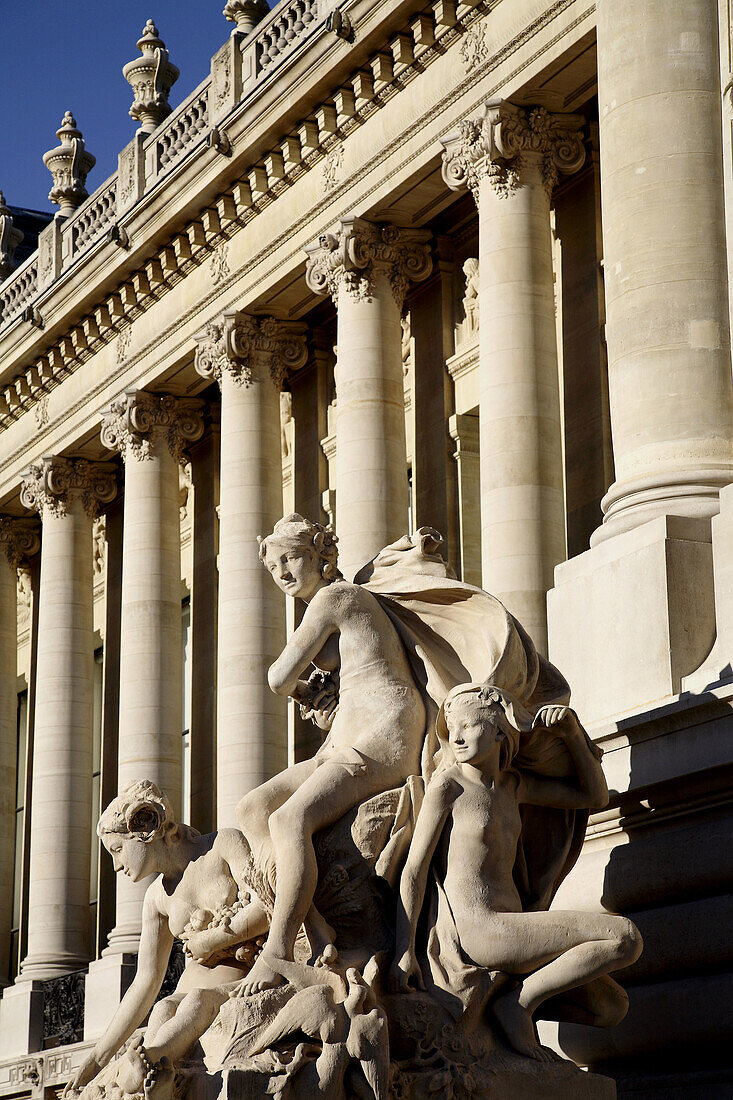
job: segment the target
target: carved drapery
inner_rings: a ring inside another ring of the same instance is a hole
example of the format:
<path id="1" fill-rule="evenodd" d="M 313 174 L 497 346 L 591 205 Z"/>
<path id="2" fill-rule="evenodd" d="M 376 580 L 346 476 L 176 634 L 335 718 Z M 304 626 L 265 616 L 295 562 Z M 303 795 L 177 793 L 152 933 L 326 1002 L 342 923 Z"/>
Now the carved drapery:
<path id="1" fill-rule="evenodd" d="M 371 300 L 375 297 L 377 277 L 383 276 L 387 281 L 400 309 L 410 281 L 421 282 L 431 273 L 432 265 L 428 242 L 430 236 L 427 231 L 401 228 L 392 225 L 372 223 L 357 217 L 342 219 L 337 234 L 323 234 L 316 243 L 307 247 L 306 281 L 310 289 L 318 294 L 329 295 L 336 301 L 341 290 L 359 300 Z"/>
<path id="2" fill-rule="evenodd" d="M 444 150 L 442 172 L 444 180 L 453 189 L 469 187 L 478 203 L 480 180 L 487 177 L 500 195 L 507 195 L 521 185 L 523 173 L 529 164 L 539 159 L 543 183 L 549 194 L 557 182 L 560 174 L 571 174 L 581 168 L 586 157 L 581 132 L 586 119 L 580 114 L 552 114 L 542 107 L 522 108 L 506 101 L 487 104 L 479 118 L 463 120 L 456 132 L 443 139 Z"/>
<path id="3" fill-rule="evenodd" d="M 194 398 L 181 398 L 165 394 L 156 394 L 141 390 L 130 390 L 118 397 L 102 415 L 101 440 L 107 448 L 121 452 L 124 461 L 129 451 L 138 460 L 148 459 L 162 441 L 179 464 L 187 461 L 186 446 L 201 438 L 204 430 L 203 402 Z"/>
<path id="4" fill-rule="evenodd" d="M 227 311 L 221 318 L 208 324 L 204 330 L 195 337 L 197 344 L 195 368 L 202 377 L 221 383 L 223 373 L 229 373 L 235 383 L 244 387 L 265 382 L 269 379 L 277 388 L 281 387 L 285 374 L 303 367 L 307 360 L 306 332 L 307 326 L 298 322 L 283 321 L 267 316 L 250 315 L 240 311 Z"/>
<path id="5" fill-rule="evenodd" d="M 0 516 L 0 552 L 4 553 L 11 567 L 18 568 L 24 560 L 34 555 L 40 549 L 39 526 L 38 521 L 29 517 L 20 517 Z"/>
<path id="6" fill-rule="evenodd" d="M 40 464 L 33 464 L 22 474 L 21 504 L 30 510 L 36 511 L 43 516 L 44 510 L 55 516 L 66 515 L 74 498 L 80 499 L 85 512 L 93 519 L 100 507 L 114 499 L 117 489 L 115 464 L 106 462 L 93 462 L 83 459 L 74 459 L 61 456 L 44 456 Z"/>

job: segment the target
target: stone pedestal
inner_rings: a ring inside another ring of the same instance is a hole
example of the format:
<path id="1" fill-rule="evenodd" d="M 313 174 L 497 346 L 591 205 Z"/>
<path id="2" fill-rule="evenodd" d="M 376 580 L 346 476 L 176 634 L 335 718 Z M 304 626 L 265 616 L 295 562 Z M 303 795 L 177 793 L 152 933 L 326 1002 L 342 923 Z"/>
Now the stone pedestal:
<path id="1" fill-rule="evenodd" d="M 25 1055 L 42 1049 L 43 1037 L 43 984 L 39 981 L 25 981 L 17 985 L 6 988 L 3 992 L 0 1002 L 0 1059 Z"/>
<path id="2" fill-rule="evenodd" d="M 337 354 L 337 409 L 336 494 L 339 567 L 349 581 L 359 569 L 386 545 L 408 531 L 408 492 L 402 354 L 401 310 L 409 280 L 424 280 L 432 269 L 425 232 L 373 224 L 356 217 L 342 219 L 338 236 L 325 236 L 308 249 L 307 283 L 314 292 L 331 294 L 338 306 Z"/>
<path id="3" fill-rule="evenodd" d="M 610 400 L 616 480 L 603 500 L 604 521 L 593 537 L 595 543 L 664 513 L 708 518 L 718 512 L 718 490 L 733 479 L 733 414 L 724 205 L 717 4 L 712 0 L 652 0 L 641 8 L 632 0 L 601 0 L 597 6 L 598 69 L 604 260 Z"/>
<path id="4" fill-rule="evenodd" d="M 235 825 L 234 810 L 242 796 L 287 765 L 287 714 L 285 701 L 269 690 L 266 671 L 285 645 L 285 612 L 280 595 L 259 560 L 257 537 L 267 535 L 283 512 L 279 393 L 285 370 L 301 368 L 307 359 L 303 325 L 231 312 L 198 336 L 196 368 L 204 377 L 216 379 L 222 388 L 221 437 L 217 691 L 217 817 L 219 828 Z"/>
<path id="5" fill-rule="evenodd" d="M 585 154 L 579 131 L 584 119 L 576 115 L 552 115 L 541 108 L 522 109 L 505 102 L 489 103 L 480 119 L 465 122 L 459 132 L 446 140 L 443 173 L 446 182 L 455 189 L 468 184 L 476 197 L 479 213 L 479 313 L 483 320 L 479 335 L 479 362 L 482 568 L 483 585 L 516 615 L 541 651 L 547 653 L 546 593 L 552 584 L 554 566 L 565 558 L 565 527 L 556 330 L 553 288 L 550 194 L 560 172 L 569 173 L 582 166 Z"/>
<path id="6" fill-rule="evenodd" d="M 93 1041 L 99 1038 L 108 1026 L 121 1000 L 135 976 L 138 958 L 135 954 L 115 953 L 90 963 L 85 982 L 84 1020 L 84 1041 Z"/>
<path id="7" fill-rule="evenodd" d="M 31 810 L 28 933 L 28 949 L 22 968 L 23 980 L 48 978 L 83 968 L 89 960 L 89 889 L 92 804 L 93 668 L 93 617 L 92 519 L 100 503 L 109 502 L 116 492 L 114 466 L 51 456 L 25 472 L 21 503 L 40 512 L 43 523 L 40 584 L 33 764 L 33 800 Z"/>
<path id="8" fill-rule="evenodd" d="M 177 816 L 181 809 L 182 726 L 182 638 L 179 491 L 178 469 L 186 443 L 199 438 L 203 430 L 200 401 L 130 390 L 103 414 L 102 442 L 123 455 L 125 479 L 120 646 L 118 788 L 145 777 L 167 792 Z M 116 921 L 106 952 L 122 953 L 137 951 L 145 883 L 134 883 L 118 875 Z"/>

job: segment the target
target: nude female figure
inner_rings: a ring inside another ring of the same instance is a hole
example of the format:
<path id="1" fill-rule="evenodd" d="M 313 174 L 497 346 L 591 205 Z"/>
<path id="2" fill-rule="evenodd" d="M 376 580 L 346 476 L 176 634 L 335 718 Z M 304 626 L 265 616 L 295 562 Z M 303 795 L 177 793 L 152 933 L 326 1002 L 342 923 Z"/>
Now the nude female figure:
<path id="1" fill-rule="evenodd" d="M 577 773 L 576 783 L 519 772 L 511 767 L 520 736 L 508 720 L 506 700 L 501 692 L 475 684 L 456 687 L 447 696 L 443 708 L 453 763 L 431 779 L 421 808 L 400 885 L 395 961 L 390 974 L 390 988 L 400 992 L 424 984 L 416 952 L 416 930 L 424 899 L 430 865 L 434 860 L 457 930 L 462 953 L 476 966 L 517 976 L 521 980 L 492 1000 L 492 1010 L 515 1051 L 541 1060 L 545 1057 L 536 1037 L 532 1015 L 546 999 L 633 963 L 641 952 L 642 940 L 635 926 L 625 917 L 582 912 L 524 911 L 512 876 L 521 826 L 519 807 L 522 803 L 572 809 L 602 809 L 608 802 L 608 791 L 600 762 L 590 753 L 584 732 L 574 712 L 565 706 L 546 706 L 537 713 L 534 724 L 545 726 L 564 739 Z"/>
<path id="2" fill-rule="evenodd" d="M 311 941 L 329 941 L 329 932 L 311 906 L 318 879 L 313 834 L 338 820 L 351 808 L 373 795 L 402 785 L 409 775 L 418 774 L 425 728 L 425 709 L 396 630 L 374 596 L 363 587 L 345 581 L 337 569 L 336 539 L 331 533 L 295 514 L 278 521 L 272 534 L 261 541 L 260 558 L 281 590 L 306 602 L 304 617 L 267 675 L 272 691 L 298 701 L 330 733 L 313 759 L 292 766 L 244 797 L 237 809 L 237 820 L 260 867 L 273 858 L 276 866 L 275 906 L 267 941 L 249 976 L 240 984 L 244 994 L 281 984 L 278 960 L 292 961 L 296 936 L 304 921 Z M 310 683 L 303 678 L 313 665 L 328 677 L 316 676 Z"/>
<path id="3" fill-rule="evenodd" d="M 172 1075 L 169 1064 L 181 1058 L 212 1023 L 233 985 L 247 972 L 253 949 L 242 946 L 267 932 L 267 913 L 258 900 L 250 900 L 244 873 L 252 858 L 239 830 L 230 829 L 203 836 L 190 827 L 176 822 L 166 796 L 149 780 L 131 783 L 103 812 L 97 831 L 113 860 L 115 871 L 138 881 L 152 874 L 158 875 L 145 893 L 137 973 L 107 1028 L 64 1091 L 65 1095 L 85 1088 L 85 1100 L 97 1095 L 95 1079 L 152 1010 L 142 1044 L 133 1045 L 115 1065 L 115 1083 L 126 1093 L 141 1092 L 146 1077 L 159 1071 L 159 1087 Z M 164 978 L 175 937 L 182 939 L 191 958 L 173 994 L 154 1004 Z"/>

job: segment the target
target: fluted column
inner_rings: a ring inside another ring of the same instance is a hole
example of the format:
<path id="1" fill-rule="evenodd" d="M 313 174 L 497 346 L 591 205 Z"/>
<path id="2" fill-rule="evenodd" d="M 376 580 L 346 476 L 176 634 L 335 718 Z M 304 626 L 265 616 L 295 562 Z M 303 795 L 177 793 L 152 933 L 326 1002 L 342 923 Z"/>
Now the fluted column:
<path id="1" fill-rule="evenodd" d="M 27 954 L 22 966 L 21 979 L 44 979 L 83 967 L 89 959 L 89 886 L 92 813 L 93 668 L 93 566 L 92 521 L 100 504 L 109 502 L 117 492 L 113 465 L 55 456 L 45 458 L 25 472 L 20 502 L 41 514 L 43 529 L 41 557 L 30 843 L 30 881 Z"/>
<path id="2" fill-rule="evenodd" d="M 616 479 L 602 502 L 605 519 L 592 538 L 593 544 L 663 514 L 708 517 L 718 513 L 718 490 L 733 480 L 733 410 L 727 280 L 718 40 L 718 4 L 713 0 L 650 0 L 642 6 L 632 0 L 600 0 L 597 6 L 601 181 L 610 404 Z"/>
<path id="3" fill-rule="evenodd" d="M 279 395 L 285 370 L 302 368 L 306 361 L 305 326 L 232 311 L 197 336 L 196 370 L 204 377 L 217 380 L 221 388 L 221 439 L 217 685 L 217 818 L 219 827 L 235 825 L 234 808 L 243 795 L 287 765 L 287 718 L 285 701 L 268 690 L 267 669 L 281 652 L 285 641 L 285 612 L 282 597 L 259 561 L 257 537 L 267 535 L 281 516 L 283 507 Z"/>
<path id="4" fill-rule="evenodd" d="M 309 248 L 306 277 L 309 287 L 317 293 L 330 293 L 337 305 L 337 412 L 336 501 L 340 567 L 348 579 L 383 547 L 408 530 L 408 494 L 401 331 L 402 305 L 410 280 L 420 281 L 430 275 L 431 265 L 427 232 L 374 224 L 354 216 L 342 220 L 337 235 L 325 235 Z"/>
<path id="5" fill-rule="evenodd" d="M 553 115 L 541 108 L 522 109 L 506 102 L 490 103 L 479 118 L 464 122 L 459 131 L 445 140 L 443 176 L 452 188 L 470 186 L 479 208 L 479 312 L 481 317 L 479 355 L 481 516 L 483 585 L 502 600 L 524 625 L 541 651 L 547 653 L 546 591 L 552 586 L 554 566 L 565 558 L 565 527 L 557 352 L 553 289 L 550 195 L 559 173 L 575 172 L 584 162 L 584 149 L 579 131 L 584 119 L 577 115 Z"/>
<path id="6" fill-rule="evenodd" d="M 101 438 L 105 446 L 122 454 L 125 472 L 120 648 L 118 789 L 139 778 L 151 778 L 169 797 L 177 815 L 180 811 L 182 772 L 182 638 L 179 490 L 178 466 L 185 458 L 185 445 L 199 438 L 203 431 L 202 401 L 140 391 L 128 391 L 103 412 Z M 106 953 L 135 952 L 140 932 L 142 899 L 146 885 L 118 877 L 116 919 Z"/>
<path id="7" fill-rule="evenodd" d="M 0 987 L 13 978 L 9 972 L 15 845 L 15 806 L 17 767 L 17 591 L 18 567 L 23 559 L 37 552 L 39 544 L 37 520 L 1 516 L 0 521 Z"/>

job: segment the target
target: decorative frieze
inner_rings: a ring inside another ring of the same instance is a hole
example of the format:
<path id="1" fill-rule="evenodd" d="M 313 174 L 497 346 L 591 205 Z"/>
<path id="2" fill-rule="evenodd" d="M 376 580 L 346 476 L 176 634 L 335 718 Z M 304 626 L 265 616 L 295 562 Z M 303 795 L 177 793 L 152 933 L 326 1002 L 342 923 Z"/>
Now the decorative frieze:
<path id="1" fill-rule="evenodd" d="M 307 247 L 306 283 L 317 294 L 330 294 L 336 302 L 341 290 L 358 300 L 372 300 L 376 293 L 376 281 L 380 276 L 386 279 L 397 302 L 401 306 L 410 281 L 422 281 L 430 274 L 432 263 L 428 243 L 430 236 L 429 231 L 400 228 L 387 224 L 375 224 L 354 216 L 341 220 L 340 227 L 336 234 L 322 234 L 317 242 Z"/>
<path id="2" fill-rule="evenodd" d="M 524 171 L 530 163 L 539 162 L 543 182 L 549 194 L 556 184 L 560 174 L 571 174 L 583 166 L 585 158 L 582 130 L 585 120 L 580 114 L 552 114 L 542 107 L 521 108 L 505 100 L 486 104 L 479 118 L 463 120 L 457 131 L 441 141 L 444 147 L 442 174 L 447 185 L 455 190 L 468 186 L 478 203 L 480 181 L 488 178 L 500 195 L 507 195 L 521 185 Z"/>
<path id="3" fill-rule="evenodd" d="M 56 134 L 61 145 L 43 154 L 44 163 L 53 176 L 53 186 L 49 194 L 50 201 L 59 206 L 59 216 L 68 217 L 88 196 L 86 181 L 88 173 L 96 163 L 96 158 L 86 150 L 82 134 L 78 128 L 74 117 L 67 111 Z"/>
<path id="4" fill-rule="evenodd" d="M 0 516 L 0 550 L 6 557 L 12 567 L 18 568 L 23 561 L 37 553 L 40 547 L 39 526 L 38 521 L 30 517 L 20 517 Z"/>
<path id="5" fill-rule="evenodd" d="M 202 377 L 221 383 L 223 373 L 227 372 L 237 384 L 246 387 L 269 379 L 279 388 L 286 372 L 302 368 L 307 360 L 306 325 L 296 322 L 281 321 L 271 317 L 250 315 L 239 311 L 224 312 L 221 319 L 209 323 L 205 329 L 195 337 L 197 344 L 195 368 Z"/>
<path id="6" fill-rule="evenodd" d="M 101 506 L 113 500 L 117 492 L 116 469 L 112 462 L 92 462 L 85 459 L 75 459 L 62 456 L 44 456 L 39 464 L 33 464 L 23 473 L 20 499 L 23 506 L 43 516 L 45 511 L 55 516 L 66 515 L 73 500 L 79 498 L 87 515 L 94 517 Z"/>
<path id="7" fill-rule="evenodd" d="M 171 112 L 168 96 L 171 88 L 180 75 L 178 68 L 170 62 L 168 52 L 153 21 L 149 18 L 136 45 L 142 56 L 126 64 L 123 68 L 123 76 L 133 89 L 134 100 L 129 112 L 131 118 L 140 122 L 142 132 L 151 133 Z"/>
<path id="8" fill-rule="evenodd" d="M 119 397 L 102 414 L 101 441 L 109 450 L 120 451 L 124 461 L 130 453 L 138 460 L 149 459 L 161 442 L 166 445 L 175 459 L 180 463 L 187 461 L 186 446 L 201 438 L 204 429 L 203 414 L 203 402 L 194 398 L 181 398 L 170 395 L 153 393 L 142 390 L 129 390 Z"/>

